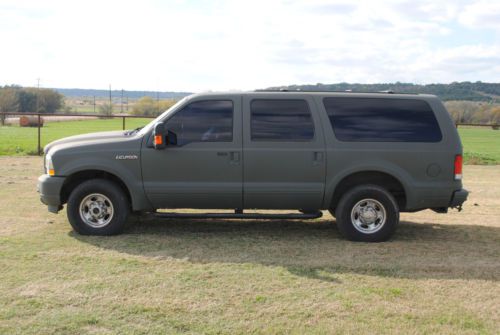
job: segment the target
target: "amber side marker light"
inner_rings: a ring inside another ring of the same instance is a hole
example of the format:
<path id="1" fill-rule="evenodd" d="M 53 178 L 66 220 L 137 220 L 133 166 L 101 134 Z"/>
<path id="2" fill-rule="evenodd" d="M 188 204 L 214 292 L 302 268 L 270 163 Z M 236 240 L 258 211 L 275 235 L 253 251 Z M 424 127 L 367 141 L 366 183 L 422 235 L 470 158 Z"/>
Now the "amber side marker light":
<path id="1" fill-rule="evenodd" d="M 157 145 L 162 145 L 163 143 L 163 137 L 160 135 L 155 135 L 154 140 L 154 144 Z"/>
<path id="2" fill-rule="evenodd" d="M 455 156 L 454 167 L 454 179 L 457 180 L 461 180 L 462 178 L 462 172 L 463 160 L 462 155 L 457 155 Z"/>
<path id="3" fill-rule="evenodd" d="M 54 176 L 55 174 L 55 170 L 54 169 L 50 169 L 49 168 L 48 173 L 50 176 Z"/>

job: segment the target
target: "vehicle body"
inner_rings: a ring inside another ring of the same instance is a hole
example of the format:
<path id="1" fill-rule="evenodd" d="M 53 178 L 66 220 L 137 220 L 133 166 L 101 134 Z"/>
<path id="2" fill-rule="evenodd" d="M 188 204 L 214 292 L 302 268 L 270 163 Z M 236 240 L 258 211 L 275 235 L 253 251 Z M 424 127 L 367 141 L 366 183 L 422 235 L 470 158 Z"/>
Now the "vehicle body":
<path id="1" fill-rule="evenodd" d="M 45 147 L 45 174 L 40 177 L 38 186 L 42 201 L 53 212 L 58 212 L 67 202 L 69 222 L 79 233 L 104 235 L 120 233 L 129 212 L 152 212 L 165 208 L 234 209 L 238 215 L 245 209 L 290 209 L 310 213 L 321 210 L 330 210 L 344 236 L 352 240 L 381 241 L 390 237 L 399 221 L 399 212 L 412 212 L 430 208 L 445 213 L 450 206 L 460 208 L 467 197 L 461 181 L 462 148 L 456 128 L 442 103 L 436 96 L 380 93 L 312 92 L 264 92 L 194 94 L 185 98 L 142 129 L 129 132 L 120 131 L 97 133 L 70 137 L 53 142 Z"/>

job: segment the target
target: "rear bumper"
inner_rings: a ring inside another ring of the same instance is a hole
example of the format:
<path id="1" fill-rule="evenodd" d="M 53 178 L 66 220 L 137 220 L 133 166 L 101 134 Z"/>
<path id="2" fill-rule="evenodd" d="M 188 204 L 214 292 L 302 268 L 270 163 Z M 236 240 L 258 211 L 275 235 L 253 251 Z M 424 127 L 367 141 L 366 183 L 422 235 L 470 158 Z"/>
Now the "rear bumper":
<path id="1" fill-rule="evenodd" d="M 464 189 L 461 189 L 454 192 L 453 191 L 452 197 L 450 202 L 449 207 L 461 207 L 462 205 L 467 199 L 469 193 L 468 191 Z"/>
<path id="2" fill-rule="evenodd" d="M 60 196 L 62 187 L 64 183 L 65 179 L 64 177 L 56 177 L 45 174 L 38 177 L 37 190 L 40 195 L 40 199 L 42 203 L 48 206 L 48 210 L 53 213 L 57 213 L 61 208 L 62 210 L 62 205 Z"/>

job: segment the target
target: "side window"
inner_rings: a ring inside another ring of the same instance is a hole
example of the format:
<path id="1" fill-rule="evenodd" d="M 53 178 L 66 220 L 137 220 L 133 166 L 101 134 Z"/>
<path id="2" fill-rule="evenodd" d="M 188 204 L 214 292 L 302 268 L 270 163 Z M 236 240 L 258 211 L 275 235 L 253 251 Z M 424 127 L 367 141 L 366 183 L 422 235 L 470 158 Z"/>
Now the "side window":
<path id="1" fill-rule="evenodd" d="M 256 99 L 251 102 L 251 137 L 252 141 L 311 141 L 314 137 L 314 126 L 308 104 L 305 100 L 278 100 Z"/>
<path id="2" fill-rule="evenodd" d="M 342 141 L 357 142 L 439 142 L 443 138 L 433 111 L 427 102 L 421 100 L 407 99 L 363 98 L 340 98 L 324 98 L 323 102 L 336 138 Z"/>
<path id="3" fill-rule="evenodd" d="M 167 122 L 166 126 L 168 130 L 174 132 L 177 136 L 177 141 L 178 145 L 184 145 L 193 142 L 231 142 L 233 134 L 233 105 L 232 101 L 220 100 L 196 101 L 188 105 L 178 112 L 171 118 Z"/>

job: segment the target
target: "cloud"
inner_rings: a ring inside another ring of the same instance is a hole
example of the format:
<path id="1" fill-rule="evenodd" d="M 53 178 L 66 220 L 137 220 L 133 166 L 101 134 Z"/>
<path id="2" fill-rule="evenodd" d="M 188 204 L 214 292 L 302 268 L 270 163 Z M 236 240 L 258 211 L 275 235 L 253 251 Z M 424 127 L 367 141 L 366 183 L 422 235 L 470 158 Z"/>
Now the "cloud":
<path id="1" fill-rule="evenodd" d="M 459 17 L 459 22 L 469 27 L 477 29 L 491 28 L 496 29 L 500 31 L 500 2 L 496 1 L 475 1 L 475 2 L 464 7 L 463 11 Z"/>
<path id="2" fill-rule="evenodd" d="M 203 1 L 76 1 L 48 0 L 43 2 L 4 0 L 0 5 L 0 38 L 2 45 L 0 56 L 0 84 L 15 83 L 32 86 L 39 76 L 44 87 L 76 87 L 105 88 L 111 83 L 114 88 L 153 90 L 188 90 L 192 91 L 259 88 L 284 84 L 347 82 L 411 81 L 424 82 L 441 82 L 459 80 L 498 81 L 500 74 L 498 54 L 500 42 L 496 37 L 495 4 L 460 0 L 430 1 L 389 0 L 380 2 L 361 0 L 357 2 L 315 0 L 300 2 L 286 0 L 239 2 L 225 0 Z"/>

